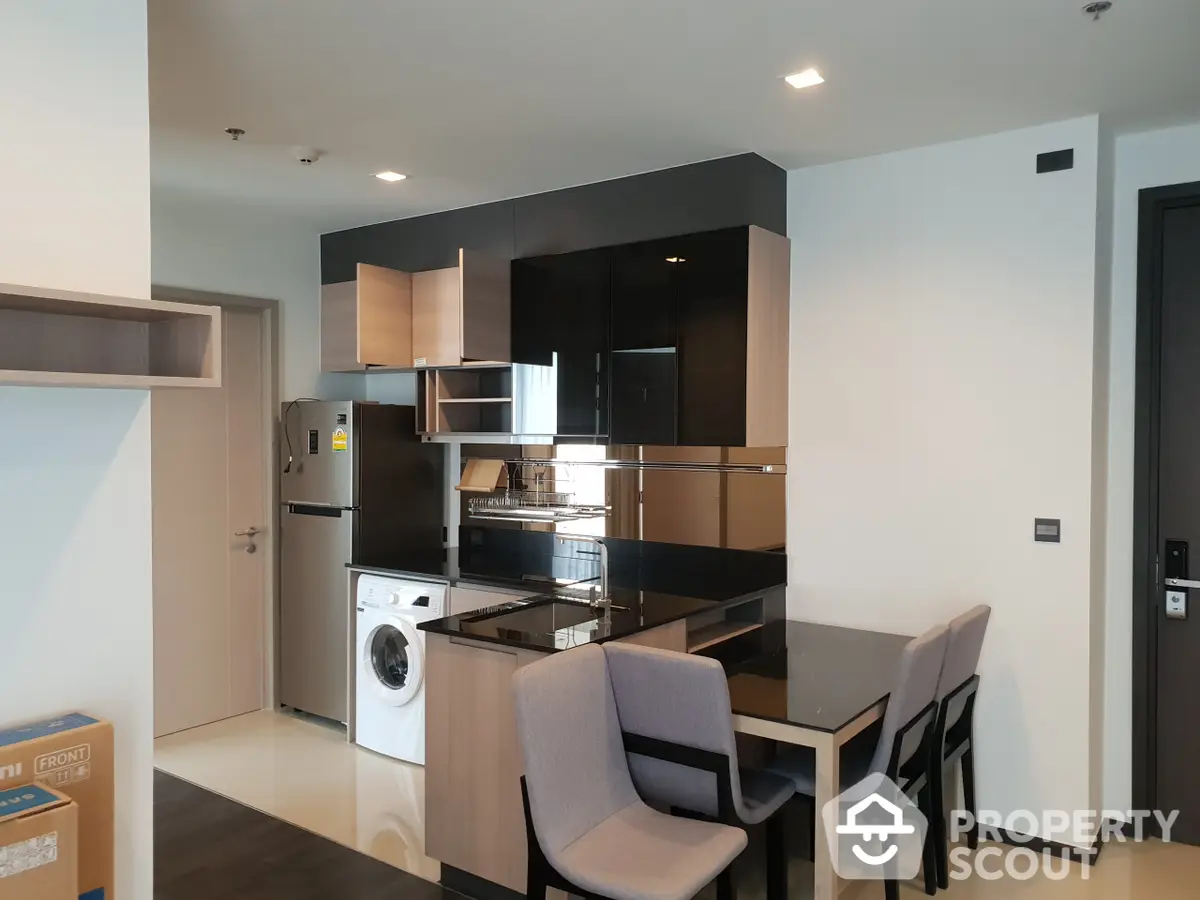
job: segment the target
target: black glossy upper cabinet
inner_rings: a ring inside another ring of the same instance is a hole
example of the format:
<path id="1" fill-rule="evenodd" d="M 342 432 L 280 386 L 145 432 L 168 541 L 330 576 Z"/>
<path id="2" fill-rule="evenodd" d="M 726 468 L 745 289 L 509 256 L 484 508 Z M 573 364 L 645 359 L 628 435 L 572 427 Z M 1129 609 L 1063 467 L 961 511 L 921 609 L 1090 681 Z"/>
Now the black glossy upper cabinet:
<path id="1" fill-rule="evenodd" d="M 790 245 L 787 239 L 752 225 L 608 248 L 513 261 L 513 361 L 548 365 L 557 357 L 559 435 L 608 435 L 611 444 L 776 447 L 787 444 L 787 376 Z"/>
<path id="2" fill-rule="evenodd" d="M 604 436 L 608 434 L 609 334 L 609 250 L 602 249 L 516 260 L 512 264 L 512 361 L 547 366 L 555 365 L 557 392 L 557 434 L 567 436 Z"/>
<path id="3" fill-rule="evenodd" d="M 787 371 L 790 246 L 787 239 L 756 227 L 744 226 L 613 248 L 612 289 L 612 442 L 701 446 L 785 446 L 787 441 Z M 651 360 L 623 358 L 668 349 Z M 618 404 L 638 402 L 640 406 L 624 411 Z"/>
<path id="4" fill-rule="evenodd" d="M 617 351 L 612 354 L 611 383 L 611 419 L 610 444 L 672 446 L 678 442 L 678 425 L 677 354 L 673 349 L 644 350 Z"/>
<path id="5" fill-rule="evenodd" d="M 616 351 L 673 348 L 677 345 L 679 292 L 676 266 L 667 260 L 677 258 L 679 238 L 630 244 L 611 248 L 611 289 L 612 349 Z"/>

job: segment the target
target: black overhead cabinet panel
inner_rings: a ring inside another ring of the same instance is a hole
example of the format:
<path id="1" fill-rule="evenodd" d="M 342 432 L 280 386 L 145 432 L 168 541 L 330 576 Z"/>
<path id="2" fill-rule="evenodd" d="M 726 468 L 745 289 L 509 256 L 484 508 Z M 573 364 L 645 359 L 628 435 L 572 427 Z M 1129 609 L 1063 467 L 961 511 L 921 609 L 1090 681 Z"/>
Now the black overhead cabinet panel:
<path id="1" fill-rule="evenodd" d="M 611 444 L 710 446 L 747 446 L 748 436 L 749 345 L 751 228 L 739 227 L 592 250 L 513 261 L 513 361 L 545 365 L 557 360 L 559 435 L 607 435 Z"/>
<path id="2" fill-rule="evenodd" d="M 672 266 L 675 275 L 678 316 L 678 444 L 697 446 L 745 446 L 747 401 L 747 340 L 748 228 L 738 228 L 687 236 L 676 241 L 680 262 Z"/>
<path id="3" fill-rule="evenodd" d="M 612 403 L 610 424 L 610 444 L 675 445 L 677 438 L 676 426 L 677 392 L 676 352 L 672 350 L 638 350 L 613 352 L 612 361 Z"/>
<path id="4" fill-rule="evenodd" d="M 678 314 L 678 263 L 667 260 L 678 260 L 678 238 L 623 245 L 611 249 L 611 279 L 612 347 L 613 351 L 673 348 L 677 346 Z"/>
<path id="5" fill-rule="evenodd" d="M 557 361 L 557 434 L 567 436 L 602 436 L 608 434 L 609 332 L 609 252 L 603 249 L 517 260 L 512 263 L 512 361 L 547 366 Z"/>

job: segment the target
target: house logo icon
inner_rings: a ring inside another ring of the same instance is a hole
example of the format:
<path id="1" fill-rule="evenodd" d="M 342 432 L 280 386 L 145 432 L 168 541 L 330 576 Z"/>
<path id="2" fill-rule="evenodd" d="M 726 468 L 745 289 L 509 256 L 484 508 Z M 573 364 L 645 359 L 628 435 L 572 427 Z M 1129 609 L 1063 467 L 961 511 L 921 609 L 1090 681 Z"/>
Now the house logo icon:
<path id="1" fill-rule="evenodd" d="M 871 842 L 873 837 L 886 844 L 886 850 L 880 855 L 871 855 L 857 842 L 852 843 L 852 851 L 857 858 L 865 864 L 876 866 L 883 865 L 895 858 L 899 851 L 899 844 L 888 842 L 892 835 L 914 834 L 917 826 L 904 823 L 904 810 L 878 794 L 873 793 L 849 808 L 846 824 L 838 824 L 835 829 L 839 835 L 859 835 L 867 842 Z M 878 807 L 891 819 L 891 823 L 860 824 L 858 819 L 872 807 Z"/>
<path id="2" fill-rule="evenodd" d="M 920 870 L 927 820 L 915 804 L 897 785 L 882 774 L 873 773 L 824 805 L 822 819 L 835 871 L 843 878 L 854 880 L 908 880 L 915 877 Z"/>

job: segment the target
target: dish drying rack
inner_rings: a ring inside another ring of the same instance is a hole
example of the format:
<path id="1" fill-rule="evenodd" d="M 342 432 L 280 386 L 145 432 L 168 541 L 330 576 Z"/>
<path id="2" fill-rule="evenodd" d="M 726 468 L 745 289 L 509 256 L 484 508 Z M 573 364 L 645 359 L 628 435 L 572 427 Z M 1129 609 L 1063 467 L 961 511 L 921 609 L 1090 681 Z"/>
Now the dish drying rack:
<path id="1" fill-rule="evenodd" d="M 556 523 L 603 517 L 610 511 L 607 506 L 575 503 L 575 494 L 570 492 L 545 490 L 543 486 L 544 472 L 534 472 L 534 490 L 507 487 L 488 494 L 470 497 L 468 501 L 468 513 L 472 519 L 533 523 Z M 558 478 L 555 486 L 563 480 Z"/>

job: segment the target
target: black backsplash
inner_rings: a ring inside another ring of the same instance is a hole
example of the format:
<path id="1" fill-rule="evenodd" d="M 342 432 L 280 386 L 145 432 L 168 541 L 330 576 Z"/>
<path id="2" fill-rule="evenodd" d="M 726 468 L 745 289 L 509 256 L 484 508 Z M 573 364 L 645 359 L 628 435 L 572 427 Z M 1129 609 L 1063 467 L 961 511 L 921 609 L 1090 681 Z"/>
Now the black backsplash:
<path id="1" fill-rule="evenodd" d="M 458 249 L 463 246 L 504 260 L 559 253 L 753 224 L 780 234 L 786 234 L 786 171 L 756 154 L 744 154 L 650 173 L 423 216 L 370 225 L 321 236 L 322 284 L 354 280 L 357 262 L 413 272 L 456 266 Z"/>
<path id="2" fill-rule="evenodd" d="M 605 537 L 609 553 L 610 582 L 615 586 L 637 587 L 643 590 L 703 597 L 753 591 L 787 583 L 787 561 L 784 553 L 682 545 Z M 460 527 L 459 565 L 464 577 L 474 569 L 488 569 L 499 559 L 524 558 L 526 572 L 580 580 L 597 577 L 599 570 L 596 547 L 588 542 L 576 541 L 559 542 L 554 534 L 464 525 Z"/>

